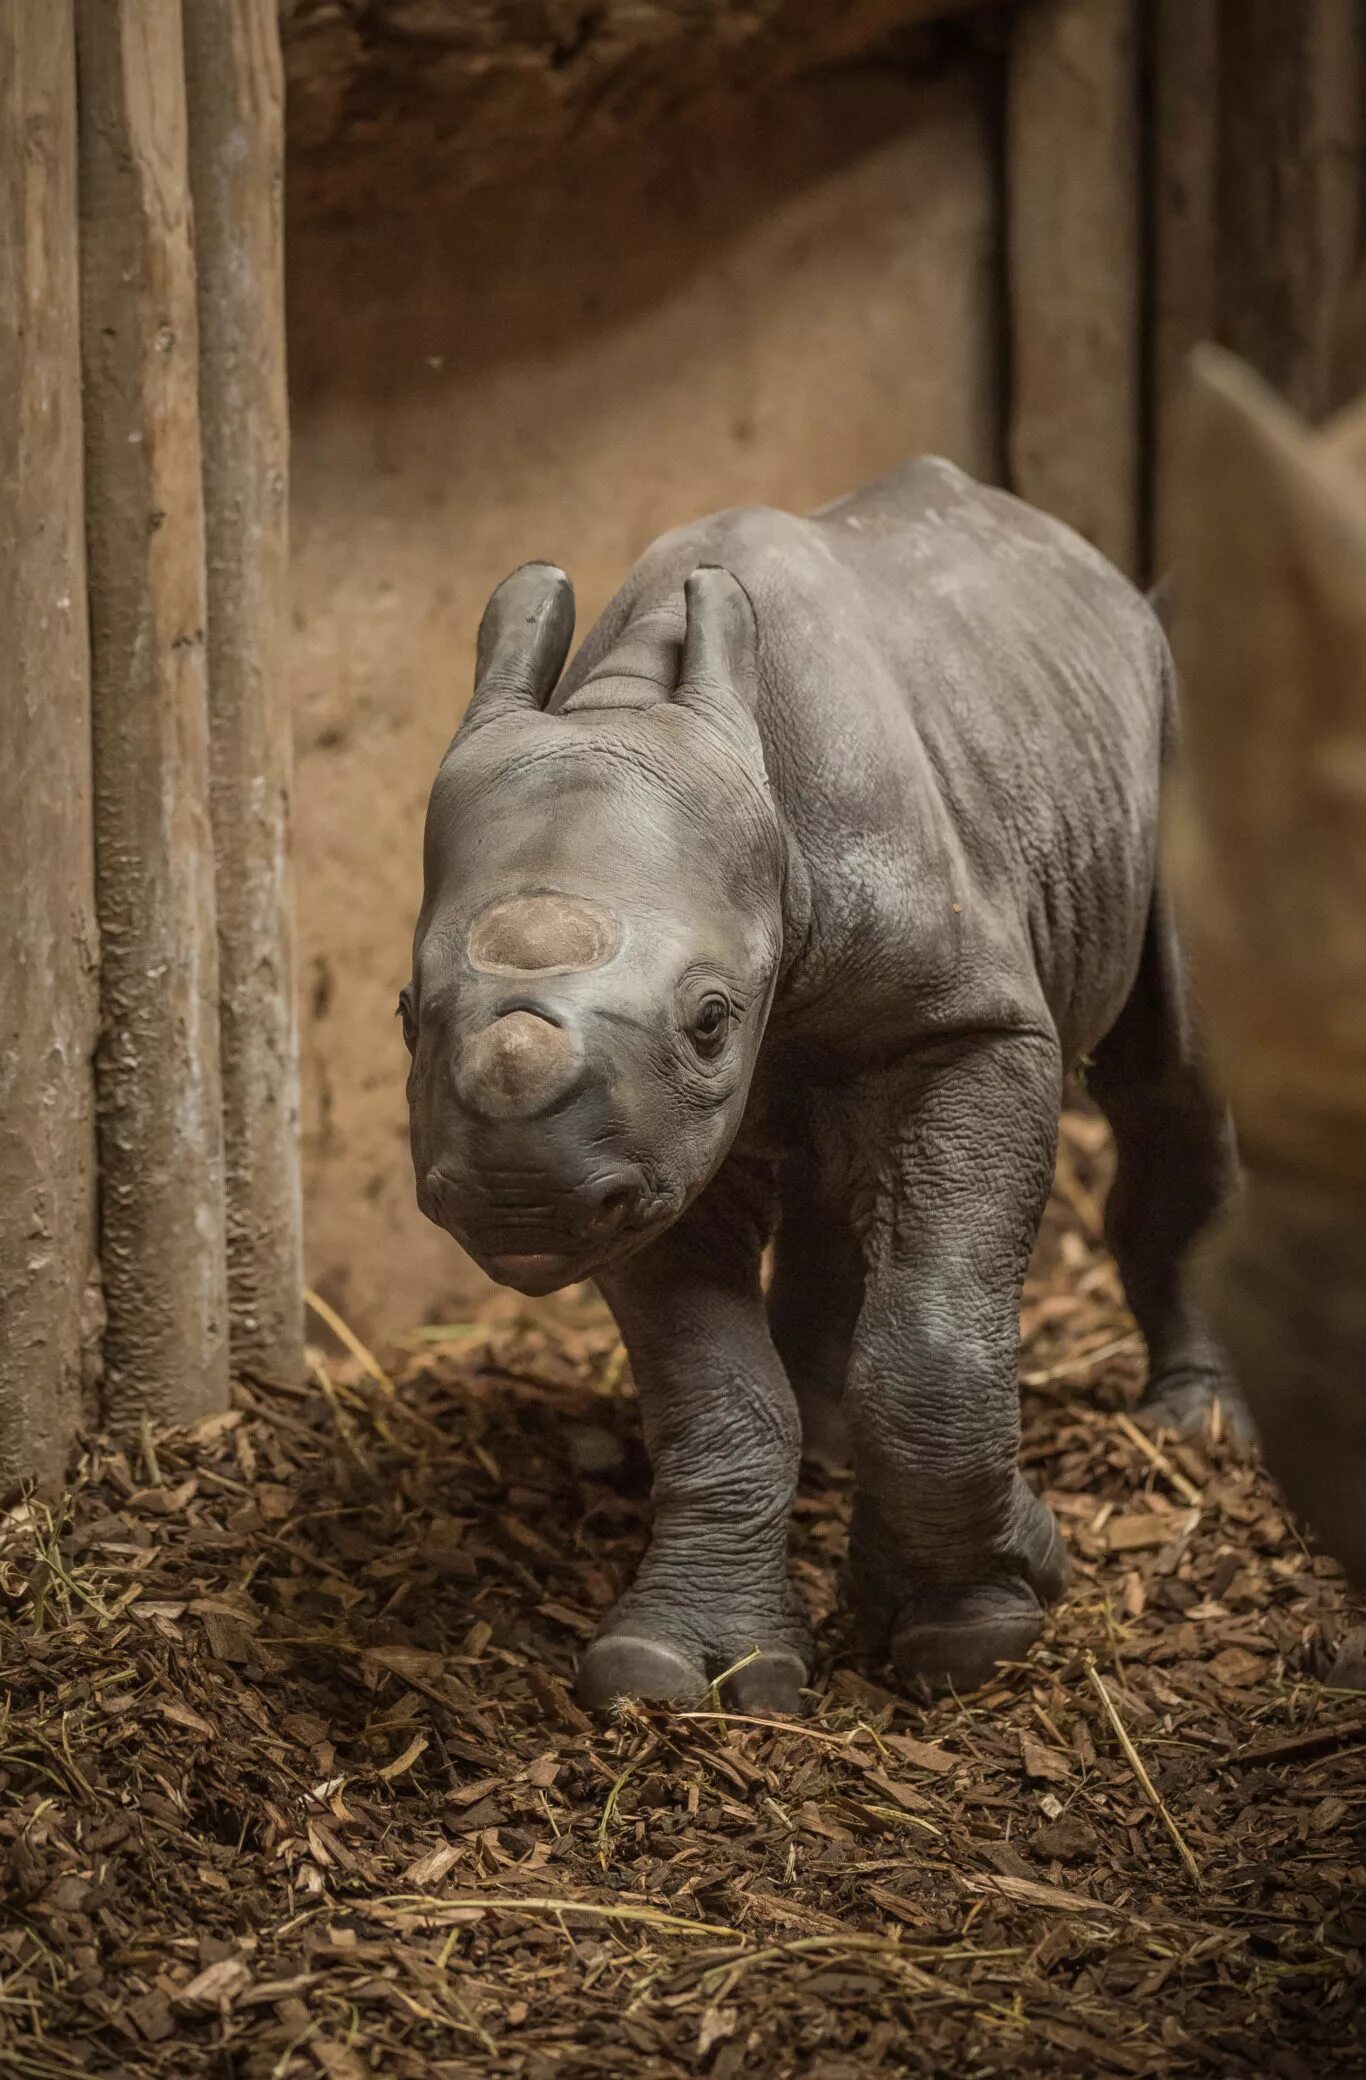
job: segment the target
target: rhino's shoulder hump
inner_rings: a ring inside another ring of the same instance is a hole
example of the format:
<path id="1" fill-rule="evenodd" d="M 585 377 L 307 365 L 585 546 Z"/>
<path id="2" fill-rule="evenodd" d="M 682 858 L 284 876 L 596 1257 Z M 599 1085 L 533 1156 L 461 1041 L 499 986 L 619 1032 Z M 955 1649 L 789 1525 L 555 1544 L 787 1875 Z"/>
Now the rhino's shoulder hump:
<path id="1" fill-rule="evenodd" d="M 876 521 L 893 522 L 921 518 L 929 508 L 955 506 L 986 494 L 986 487 L 955 463 L 935 453 L 911 457 L 876 479 L 817 508 L 811 518 L 823 522 Z"/>
<path id="2" fill-rule="evenodd" d="M 663 534 L 648 547 L 634 569 L 643 576 L 673 578 L 678 571 L 686 575 L 700 563 L 741 564 L 777 554 L 796 545 L 810 528 L 810 522 L 771 506 L 738 506 L 727 508 Z"/>

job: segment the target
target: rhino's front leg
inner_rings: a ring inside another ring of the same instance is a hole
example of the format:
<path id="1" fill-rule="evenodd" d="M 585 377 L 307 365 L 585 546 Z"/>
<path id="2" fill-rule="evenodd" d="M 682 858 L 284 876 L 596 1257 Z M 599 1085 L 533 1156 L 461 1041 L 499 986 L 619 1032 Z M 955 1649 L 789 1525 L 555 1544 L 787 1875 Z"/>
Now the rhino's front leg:
<path id="1" fill-rule="evenodd" d="M 800 1425 L 795 1401 L 770 1337 L 760 1284 L 761 1254 L 773 1221 L 770 1187 L 731 1164 L 677 1227 L 601 1280 L 630 1354 L 654 1476 L 653 1542 L 634 1584 L 612 1612 L 580 1665 L 579 1694 L 592 1707 L 623 1695 L 692 1703 L 721 1674 L 758 1649 L 758 1657 L 729 1680 L 725 1695 L 736 1709 L 795 1710 L 808 1667 L 809 1629 L 786 1572 L 787 1525 L 798 1472 Z"/>
<path id="2" fill-rule="evenodd" d="M 1055 1044 L 1033 1036 L 1004 1036 L 940 1047 L 870 1082 L 843 1123 L 867 1265 L 867 1284 L 846 1394 L 857 1479 L 849 1567 L 860 1615 L 905 1682 L 968 1689 L 983 1681 L 997 1661 L 1020 1657 L 1041 1631 L 1045 1606 L 1062 1591 L 1067 1562 L 1050 1513 L 1019 1475 L 1018 1312 L 1022 1282 L 1052 1177 L 1062 1074 Z"/>

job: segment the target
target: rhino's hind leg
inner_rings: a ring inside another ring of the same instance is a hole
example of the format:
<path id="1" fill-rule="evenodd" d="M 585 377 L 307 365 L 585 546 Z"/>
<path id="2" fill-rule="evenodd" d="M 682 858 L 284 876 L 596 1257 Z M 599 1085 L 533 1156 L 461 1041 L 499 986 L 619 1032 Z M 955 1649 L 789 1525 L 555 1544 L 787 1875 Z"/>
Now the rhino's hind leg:
<path id="1" fill-rule="evenodd" d="M 726 1701 L 737 1710 L 796 1711 L 809 1668 L 810 1626 L 786 1575 L 787 1528 L 798 1468 L 799 1428 L 796 1404 L 769 1334 L 760 1281 L 761 1251 L 771 1223 L 771 1203 L 762 1180 L 729 1168 L 676 1227 L 602 1280 L 631 1357 L 654 1476 L 654 1521 L 650 1550 L 633 1584 L 613 1610 L 581 1662 L 578 1694 L 595 1709 L 623 1696 L 693 1704 L 721 1677 Z"/>
<path id="2" fill-rule="evenodd" d="M 853 1338 L 865 1289 L 863 1260 L 852 1224 L 822 1191 L 817 1164 L 804 1150 L 786 1164 L 782 1182 L 782 1217 L 776 1241 L 774 1273 L 769 1296 L 769 1317 L 773 1339 L 795 1395 L 801 1419 L 803 1456 L 827 1466 L 848 1466 L 851 1454 L 843 1401 Z"/>
<path id="3" fill-rule="evenodd" d="M 1062 1592 L 1068 1563 L 1050 1512 L 1019 1472 L 1018 1311 L 1023 1277 L 1052 1177 L 1062 1077 L 1055 1044 L 1039 1034 L 937 1046 L 834 1102 L 860 1221 L 867 1280 L 846 1389 L 856 1480 L 849 1560 L 851 1586 L 862 1631 L 875 1651 L 886 1649 L 902 1681 L 915 1688 L 976 1688 L 1000 1661 L 1019 1659 L 1042 1631 L 1047 1607 Z"/>
<path id="4" fill-rule="evenodd" d="M 1225 1356 L 1184 1285 L 1185 1262 L 1199 1233 L 1232 1195 L 1236 1174 L 1231 1126 L 1204 1079 L 1179 952 L 1160 897 L 1155 901 L 1135 986 L 1116 1024 L 1097 1048 L 1087 1085 L 1104 1112 L 1115 1136 L 1117 1168 L 1106 1211 L 1106 1235 L 1149 1352 L 1149 1378 L 1138 1412 L 1151 1428 L 1200 1429 L 1207 1426 L 1215 1401 L 1234 1433 L 1248 1435 L 1250 1424 Z"/>

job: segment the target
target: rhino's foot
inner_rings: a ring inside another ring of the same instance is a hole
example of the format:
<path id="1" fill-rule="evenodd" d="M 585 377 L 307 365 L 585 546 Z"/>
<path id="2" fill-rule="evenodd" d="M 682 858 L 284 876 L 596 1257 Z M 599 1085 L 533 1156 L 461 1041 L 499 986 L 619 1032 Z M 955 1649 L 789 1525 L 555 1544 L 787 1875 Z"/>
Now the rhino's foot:
<path id="1" fill-rule="evenodd" d="M 734 1657 L 730 1673 L 718 1668 L 712 1675 L 684 1649 L 668 1640 L 627 1633 L 603 1636 L 589 1647 L 578 1669 L 577 1692 L 580 1703 L 590 1710 L 605 1710 L 622 1697 L 685 1706 L 702 1703 L 717 1677 L 725 1677 L 720 1686 L 722 1702 L 736 1712 L 795 1715 L 801 1711 L 801 1692 L 807 1681 L 806 1662 L 789 1648 L 777 1647 Z"/>
<path id="2" fill-rule="evenodd" d="M 686 1626 L 655 1620 L 643 1609 L 627 1609 L 588 1647 L 580 1663 L 577 1681 L 578 1700 L 588 1709 L 603 1710 L 622 1697 L 685 1706 L 701 1702 L 718 1682 L 723 1703 L 735 1711 L 796 1714 L 801 1708 L 801 1693 L 809 1674 L 809 1634 L 804 1615 L 788 1609 L 777 1623 L 758 1628 L 748 1638 L 732 1619 L 701 1628 L 693 1611 Z"/>
<path id="3" fill-rule="evenodd" d="M 1149 1381 L 1135 1414 L 1145 1429 L 1166 1430 L 1189 1434 L 1207 1434 L 1217 1421 L 1225 1433 L 1245 1442 L 1255 1442 L 1256 1430 L 1242 1394 L 1225 1368 L 1176 1366 L 1154 1375 Z"/>
<path id="4" fill-rule="evenodd" d="M 902 1686 L 919 1695 L 953 1689 L 964 1693 L 982 1685 L 1000 1662 L 1021 1660 L 1044 1629 L 1047 1607 L 1061 1595 L 1069 1572 L 1066 1551 L 1049 1508 L 1018 1479 L 1009 1535 L 991 1542 L 974 1565 L 967 1555 L 957 1556 L 953 1579 L 943 1578 L 943 1553 L 902 1561 L 894 1590 L 885 1563 L 872 1570 L 851 1549 L 851 1572 L 866 1632 L 886 1649 Z"/>
<path id="5" fill-rule="evenodd" d="M 801 1694 L 809 1679 L 806 1662 L 788 1649 L 776 1648 L 761 1651 L 735 1668 L 721 1685 L 722 1700 L 738 1713 L 796 1715 L 802 1710 Z"/>
<path id="6" fill-rule="evenodd" d="M 578 1669 L 577 1692 L 580 1703 L 589 1710 L 605 1710 L 622 1697 L 680 1705 L 694 1705 L 708 1688 L 704 1667 L 682 1648 L 666 1640 L 633 1633 L 622 1633 L 598 1638 L 585 1652 Z"/>
<path id="7" fill-rule="evenodd" d="M 890 1659 L 900 1681 L 907 1691 L 934 1694 L 951 1689 L 964 1694 L 980 1687 L 1002 1662 L 1022 1660 L 1043 1631 L 1046 1608 L 1026 1584 L 1009 1591 L 994 1584 L 950 1597 L 914 1600 L 893 1631 Z"/>

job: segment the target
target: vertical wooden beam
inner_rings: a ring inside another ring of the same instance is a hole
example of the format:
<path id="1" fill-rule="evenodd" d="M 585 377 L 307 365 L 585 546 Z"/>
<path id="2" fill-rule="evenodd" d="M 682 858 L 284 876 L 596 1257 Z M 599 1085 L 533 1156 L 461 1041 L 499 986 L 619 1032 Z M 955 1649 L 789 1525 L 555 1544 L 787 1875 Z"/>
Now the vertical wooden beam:
<path id="1" fill-rule="evenodd" d="M 1215 337 L 1218 323 L 1219 238 L 1217 218 L 1220 0 L 1154 0 L 1151 47 L 1153 147 L 1151 365 L 1153 564 L 1158 573 L 1169 569 L 1179 528 L 1175 509 L 1182 400 L 1191 348 Z"/>
<path id="2" fill-rule="evenodd" d="M 1342 302 L 1357 259 L 1361 187 L 1361 9 L 1357 0 L 1221 0 L 1218 337 L 1270 381 L 1306 416 L 1319 419 L 1334 403 L 1333 362 Z"/>
<path id="3" fill-rule="evenodd" d="M 0 1486 L 29 1473 L 58 1480 L 83 1411 L 83 1371 L 90 1373 L 94 1338 L 89 1303 L 96 1241 L 92 1063 L 98 1011 L 91 832 L 90 720 L 83 533 L 77 234 L 75 64 L 71 0 L 9 0 L 0 11 Z"/>
<path id="4" fill-rule="evenodd" d="M 180 8 L 164 0 L 77 0 L 82 239 L 81 279 L 95 771 L 96 886 L 102 945 L 103 1036 L 97 1064 L 102 1256 L 106 1304 L 106 1413 L 115 1427 L 134 1427 L 142 1415 L 181 1421 L 227 1401 L 227 1327 L 216 923 L 208 790 L 205 573 L 197 397 L 197 347 Z"/>
<path id="5" fill-rule="evenodd" d="M 1009 446 L 1013 486 L 1025 497 L 1066 520 L 1125 569 L 1136 568 L 1139 548 L 1140 349 L 1139 344 L 1141 209 L 1136 41 L 1133 0 L 1039 0 L 1013 17 L 1006 146 L 1011 383 Z"/>
<path id="6" fill-rule="evenodd" d="M 200 331 L 199 400 L 207 541 L 211 792 L 216 863 L 232 1369 L 268 1377 L 299 1378 L 303 1368 L 298 1042 L 289 832 L 292 744 L 285 674 L 288 444 L 283 296 L 283 84 L 277 0 L 190 0 L 184 11 L 190 174 L 195 216 Z"/>

